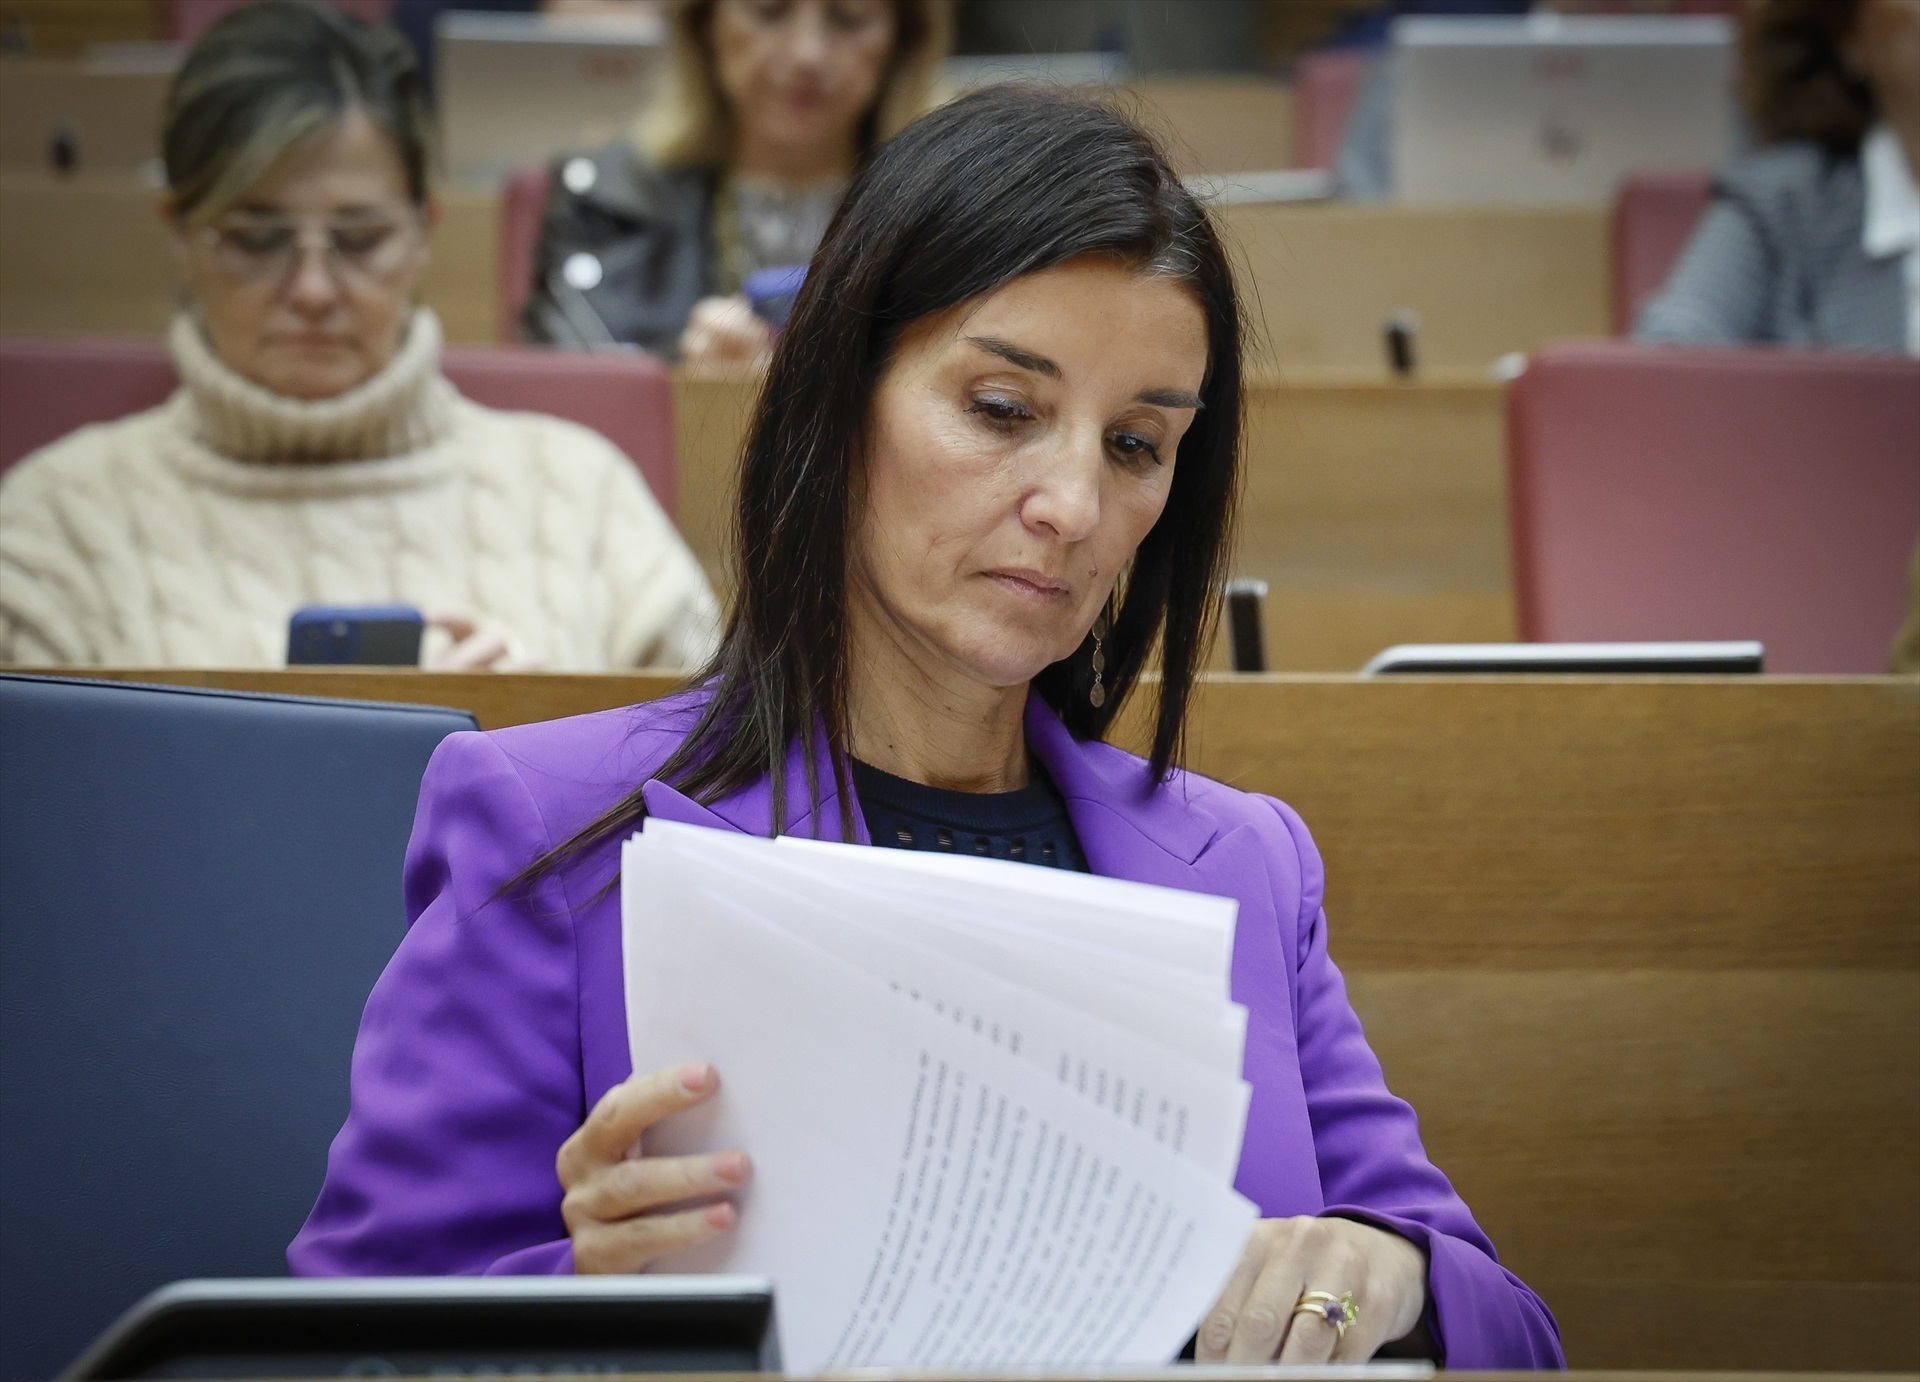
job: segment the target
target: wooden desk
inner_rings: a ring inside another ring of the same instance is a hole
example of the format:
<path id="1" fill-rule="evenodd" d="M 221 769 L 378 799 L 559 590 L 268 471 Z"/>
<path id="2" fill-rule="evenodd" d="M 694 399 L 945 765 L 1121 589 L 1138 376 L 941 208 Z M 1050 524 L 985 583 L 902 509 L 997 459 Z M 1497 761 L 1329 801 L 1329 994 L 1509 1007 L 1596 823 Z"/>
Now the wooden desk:
<path id="1" fill-rule="evenodd" d="M 1282 671 L 1352 671 L 1384 648 L 1398 642 L 1510 640 L 1515 628 L 1510 582 L 1500 390 L 1492 380 L 1400 384 L 1367 381 L 1265 382 L 1250 387 L 1247 407 L 1246 473 L 1234 574 L 1267 580 L 1266 641 L 1270 667 Z M 735 469 L 758 383 L 681 378 L 675 384 L 679 454 L 676 514 L 683 533 L 720 590 L 732 586 L 725 562 Z"/>
<path id="2" fill-rule="evenodd" d="M 73 136 L 79 169 L 131 171 L 159 157 L 162 108 L 171 73 L 160 71 L 120 71 L 92 69 L 80 62 L 32 58 L 0 58 L 0 167 L 45 170 L 50 167 L 49 150 L 56 131 L 64 129 Z"/>
<path id="3" fill-rule="evenodd" d="M 1293 166 L 1293 94 L 1290 86 L 1270 79 L 1246 76 L 1187 76 L 1161 75 L 1138 80 L 1116 92 L 1119 108 L 1160 135 L 1178 171 L 1185 174 L 1263 171 Z"/>
<path id="4" fill-rule="evenodd" d="M 1427 375 L 1466 374 L 1483 379 L 1493 361 L 1510 352 L 1531 350 L 1551 338 L 1608 334 L 1606 212 L 1602 210 L 1484 209 L 1330 204 L 1224 207 L 1222 224 L 1235 255 L 1249 320 L 1257 330 L 1256 355 L 1292 379 L 1330 374 L 1387 377 L 1380 325 L 1387 315 L 1407 308 L 1420 313 L 1419 361 Z"/>
<path id="5" fill-rule="evenodd" d="M 1194 705 L 1190 747 L 1195 769 L 1291 801 L 1309 822 L 1326 862 L 1332 946 L 1392 1087 L 1420 1109 L 1424 1139 L 1512 1266 L 1556 1311 L 1574 1366 L 1914 1369 L 1920 1361 L 1920 678 L 1398 679 L 1267 677 L 1212 679 Z M 672 678 L 283 671 L 88 673 L 206 685 L 463 705 L 490 727 L 655 697 Z M 1134 705 L 1120 737 L 1137 741 L 1144 705 Z"/>
<path id="6" fill-rule="evenodd" d="M 96 44 L 157 41 L 167 36 L 162 0 L 4 0 L 0 5 L 0 20 L 24 24 L 31 37 L 35 52 L 71 61 Z"/>
<path id="7" fill-rule="evenodd" d="M 676 369 L 673 381 L 675 417 L 676 468 L 675 523 L 724 600 L 734 587 L 730 566 L 731 526 L 739 462 L 760 387 L 759 378 L 704 378 Z"/>
<path id="8" fill-rule="evenodd" d="M 1275 671 L 1352 671 L 1395 642 L 1508 641 L 1516 635 L 1510 571 L 1500 388 L 1491 380 L 1406 384 L 1343 382 L 1257 384 L 1248 391 L 1245 473 L 1233 574 L 1266 580 L 1265 639 L 1269 666 Z M 1225 667 L 1225 638 L 1216 649 L 1216 665 Z"/>
<path id="9" fill-rule="evenodd" d="M 1513 1267 L 1556 1309 L 1574 1365 L 1912 1368 L 1920 1359 L 1920 755 L 1920 680 L 1225 680 L 1209 686 L 1196 715 L 1192 760 L 1200 770 L 1289 799 L 1312 825 L 1327 861 L 1333 949 L 1393 1086 L 1422 1111 L 1425 1140 Z M 1869 1326 L 1815 1340 L 1805 1322 L 1844 1315 Z"/>
<path id="10" fill-rule="evenodd" d="M 157 210 L 161 194 L 128 172 L 85 172 L 62 178 L 40 169 L 0 169 L 0 332 L 156 334 L 163 331 L 180 298 L 171 237 Z M 497 334 L 499 210 L 494 194 L 452 187 L 441 190 L 442 219 L 433 241 L 433 258 L 421 295 L 440 315 L 449 341 L 492 342 Z"/>

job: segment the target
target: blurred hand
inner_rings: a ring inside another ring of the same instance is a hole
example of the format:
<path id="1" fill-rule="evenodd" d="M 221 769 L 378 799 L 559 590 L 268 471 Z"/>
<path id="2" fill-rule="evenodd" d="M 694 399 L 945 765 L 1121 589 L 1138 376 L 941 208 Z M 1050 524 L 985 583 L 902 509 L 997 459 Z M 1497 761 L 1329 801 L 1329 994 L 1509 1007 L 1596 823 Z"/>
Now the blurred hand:
<path id="1" fill-rule="evenodd" d="M 633 1076 L 608 1091 L 557 1154 L 556 1169 L 563 1189 L 562 1214 L 572 1240 L 575 1274 L 632 1273 L 664 1254 L 700 1244 L 735 1226 L 737 1207 L 724 1201 L 693 1208 L 673 1208 L 684 1202 L 738 1189 L 752 1173 L 747 1156 L 738 1150 L 683 1157 L 649 1157 L 635 1154 L 644 1130 L 668 1116 L 706 1101 L 718 1089 L 718 1076 L 709 1064 L 694 1064 Z"/>
<path id="2" fill-rule="evenodd" d="M 1343 1218 L 1299 1217 L 1263 1220 L 1256 1224 L 1236 1271 L 1199 1330 L 1195 1357 L 1201 1362 L 1305 1364 L 1367 1362 L 1383 1344 L 1403 1338 L 1417 1327 L 1425 1307 L 1427 1265 L 1424 1253 L 1412 1242 L 1392 1232 Z M 1292 1313 L 1306 1290 L 1353 1295 L 1357 1317 L 1342 1335 L 1321 1316 Z"/>
<path id="3" fill-rule="evenodd" d="M 467 613 L 446 609 L 422 610 L 427 629 L 443 631 L 449 641 L 442 646 L 423 646 L 422 668 L 437 671 L 483 670 L 510 672 L 541 670 L 545 663 L 498 626 Z"/>
<path id="4" fill-rule="evenodd" d="M 765 320 L 756 315 L 746 297 L 738 295 L 727 297 L 708 297 L 695 304 L 679 343 L 681 361 L 691 370 L 707 372 L 734 372 L 764 367 L 771 353 L 775 333 Z"/>

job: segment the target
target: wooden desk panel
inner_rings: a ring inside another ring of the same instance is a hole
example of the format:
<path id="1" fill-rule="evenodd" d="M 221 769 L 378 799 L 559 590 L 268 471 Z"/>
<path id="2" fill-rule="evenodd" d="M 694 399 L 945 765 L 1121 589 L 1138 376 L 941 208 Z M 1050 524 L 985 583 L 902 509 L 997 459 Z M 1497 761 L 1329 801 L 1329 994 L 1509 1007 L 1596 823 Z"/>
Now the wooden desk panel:
<path id="1" fill-rule="evenodd" d="M 499 342 L 499 305 L 501 209 L 496 190 L 449 185 L 438 189 L 442 217 L 431 241 L 432 261 L 421 285 L 422 300 L 440 315 L 448 341 L 458 343 L 492 344 Z"/>
<path id="2" fill-rule="evenodd" d="M 1507 642 L 1517 637 L 1517 620 L 1511 595 L 1505 591 L 1445 590 L 1343 589 L 1326 586 L 1297 588 L 1274 584 L 1264 607 L 1265 648 L 1270 669 L 1284 673 L 1334 673 L 1356 671 L 1379 652 L 1398 643 Z M 1230 671 L 1229 651 L 1223 631 L 1214 646 L 1209 665 L 1216 672 Z M 1262 567 L 1252 560 L 1243 569 L 1257 576 Z"/>
<path id="3" fill-rule="evenodd" d="M 1436 376 L 1463 373 L 1482 379 L 1493 362 L 1509 352 L 1530 350 L 1553 338 L 1608 333 L 1606 212 L 1602 209 L 1540 210 L 1328 205 L 1246 205 L 1223 208 L 1221 221 L 1238 265 L 1257 357 L 1294 379 L 1329 373 L 1387 377 L 1380 323 L 1390 314 L 1407 308 L 1420 313 L 1419 358 L 1423 370 Z"/>
<path id="4" fill-rule="evenodd" d="M 132 170 L 159 157 L 162 108 L 171 73 L 160 71 L 102 71 L 76 61 L 0 57 L 0 166 L 47 170 L 51 140 L 63 128 L 73 135 L 80 170 Z"/>
<path id="5" fill-rule="evenodd" d="M 1285 169 L 1293 165 L 1293 91 L 1287 84 L 1259 77 L 1227 76 L 1186 77 L 1165 75 L 1140 79 L 1116 93 L 1117 107 L 1160 135 L 1177 170 L 1184 175 Z"/>
<path id="6" fill-rule="evenodd" d="M 1289 801 L 1312 827 L 1327 862 L 1334 954 L 1342 964 L 1377 968 L 1920 968 L 1920 678 L 1219 678 L 1205 684 L 1192 721 L 1189 761 L 1200 772 Z"/>
<path id="7" fill-rule="evenodd" d="M 1653 1369 L 1747 1367 L 1757 1379 L 1767 1370 L 1831 1382 L 1846 1374 L 1883 1382 L 1914 1377 L 1920 1354 L 1920 1290 L 1907 1285 L 1846 1282 L 1827 1283 L 1553 1279 L 1544 1283 L 1564 1339 L 1596 1341 L 1593 1348 L 1576 1341 L 1569 1353 L 1575 1377 L 1599 1375 L 1584 1370 L 1607 1367 Z M 1818 1339 L 1820 1321 L 1865 1320 L 1846 1340 Z M 1652 1377 L 1650 1372 L 1619 1377 Z"/>
<path id="8" fill-rule="evenodd" d="M 1326 862 L 1334 957 L 1349 969 L 1426 971 L 1863 969 L 1920 972 L 1920 678 L 1357 678 L 1224 675 L 1202 682 L 1189 727 L 1188 762 L 1195 771 L 1287 800 L 1306 818 Z M 81 676 L 451 705 L 472 709 L 486 729 L 608 708 L 664 695 L 680 681 L 663 674 L 493 675 L 364 669 L 274 670 L 74 669 Z M 1115 739 L 1139 748 L 1150 695 L 1129 705 Z"/>
<path id="9" fill-rule="evenodd" d="M 1420 1110 L 1423 1138 L 1511 1267 L 1555 1308 L 1574 1364 L 1774 1364 L 1786 1366 L 1894 1367 L 1920 1360 L 1920 1183 L 1920 974 L 1911 969 L 1426 971 L 1354 969 L 1351 993 L 1393 1088 Z M 1805 1329 L 1800 1289 L 1841 1313 L 1857 1282 L 1885 1313 L 1846 1337 Z"/>
<path id="10" fill-rule="evenodd" d="M 1915 1368 L 1920 1362 L 1920 840 L 1920 678 L 1385 679 L 1213 678 L 1196 701 L 1190 756 L 1196 769 L 1290 800 L 1307 818 L 1328 865 L 1331 945 L 1391 1086 L 1420 1111 L 1425 1141 L 1513 1268 L 1555 1308 L 1575 1367 Z M 490 726 L 628 703 L 670 690 L 672 678 L 307 670 L 250 673 L 95 671 L 88 675 L 465 705 Z M 1120 737 L 1138 739 L 1138 705 Z"/>
<path id="11" fill-rule="evenodd" d="M 1265 562 L 1267 578 L 1291 585 L 1368 586 L 1414 589 L 1456 588 L 1505 592 L 1510 582 L 1501 388 L 1491 381 L 1470 384 L 1260 383 L 1248 390 L 1245 485 L 1239 516 L 1241 546 Z"/>
<path id="12" fill-rule="evenodd" d="M 676 462 L 675 518 L 680 531 L 724 601 L 733 589 L 733 574 L 729 565 L 732 520 L 739 462 L 760 387 L 759 378 L 702 378 L 677 369 L 674 374 Z"/>
<path id="13" fill-rule="evenodd" d="M 89 48 L 101 44 L 151 42 L 165 38 L 168 29 L 161 0 L 4 0 L 0 7 L 3 22 L 23 25 L 35 52 L 62 60 L 75 60 Z"/>
<path id="14" fill-rule="evenodd" d="M 161 194 L 124 173 L 80 174 L 63 180 L 41 171 L 10 169 L 0 172 L 0 331 L 158 335 L 164 331 L 179 299 L 171 240 L 159 211 Z"/>
<path id="15" fill-rule="evenodd" d="M 30 169 L 0 171 L 0 332 L 160 334 L 180 301 L 172 239 L 158 211 L 161 194 L 127 173 L 83 173 L 66 179 Z M 442 219 L 433 241 L 433 262 L 422 285 L 422 299 L 440 314 L 449 341 L 492 342 L 497 332 L 499 211 L 494 194 L 450 187 L 441 193 Z"/>
<path id="16" fill-rule="evenodd" d="M 1511 640 L 1515 623 L 1509 576 L 1500 390 L 1493 382 L 1402 384 L 1327 381 L 1304 384 L 1257 383 L 1249 389 L 1244 491 L 1234 573 L 1269 581 L 1265 641 L 1275 671 L 1353 671 L 1386 646 L 1399 642 Z M 758 382 L 679 377 L 674 382 L 679 456 L 676 513 L 683 533 L 719 590 L 731 589 L 725 558 L 733 481 Z"/>
<path id="17" fill-rule="evenodd" d="M 1248 393 L 1245 477 L 1233 574 L 1267 580 L 1266 643 L 1269 666 L 1276 671 L 1355 671 L 1384 647 L 1403 642 L 1506 641 L 1516 636 L 1507 534 L 1501 393 L 1496 383 L 1377 384 L 1332 381 L 1309 384 L 1256 384 Z"/>

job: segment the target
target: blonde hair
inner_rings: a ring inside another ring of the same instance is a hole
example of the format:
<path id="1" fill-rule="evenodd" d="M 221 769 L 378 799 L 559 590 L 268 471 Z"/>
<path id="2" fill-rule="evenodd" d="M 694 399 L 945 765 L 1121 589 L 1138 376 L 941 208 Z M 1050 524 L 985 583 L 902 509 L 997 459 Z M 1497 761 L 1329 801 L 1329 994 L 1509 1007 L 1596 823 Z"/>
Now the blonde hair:
<path id="1" fill-rule="evenodd" d="M 234 207 L 285 154 L 332 128 L 347 111 L 359 109 L 392 138 L 406 173 L 410 198 L 418 205 L 428 198 L 429 131 L 426 110 L 412 49 L 390 25 L 368 25 L 310 0 L 264 0 L 229 13 L 200 36 L 171 83 L 165 101 L 161 142 L 173 210 L 181 218 L 204 222 Z"/>
<path id="2" fill-rule="evenodd" d="M 732 155 L 733 122 L 717 84 L 711 49 L 710 30 L 715 0 L 671 0 L 668 17 L 670 62 L 657 92 L 635 128 L 634 141 L 651 160 L 663 168 L 723 167 Z M 896 22 L 894 44 L 874 107 L 864 116 L 857 138 L 857 156 L 861 158 L 934 105 L 933 91 L 939 65 L 951 49 L 953 0 L 893 0 Z"/>

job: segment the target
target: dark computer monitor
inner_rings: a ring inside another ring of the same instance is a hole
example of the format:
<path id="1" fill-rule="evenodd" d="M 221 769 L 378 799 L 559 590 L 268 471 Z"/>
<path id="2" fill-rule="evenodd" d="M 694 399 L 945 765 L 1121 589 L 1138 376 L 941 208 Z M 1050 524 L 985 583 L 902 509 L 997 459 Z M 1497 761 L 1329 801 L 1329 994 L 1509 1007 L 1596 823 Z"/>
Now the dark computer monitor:
<path id="1" fill-rule="evenodd" d="M 61 1376 L 60 1382 L 93 1382 L 98 1379 L 329 1377 L 779 1371 L 771 1282 L 747 1276 L 642 1276 L 566 1277 L 203 1280 L 178 1282 L 158 1290 L 131 1309 Z"/>

